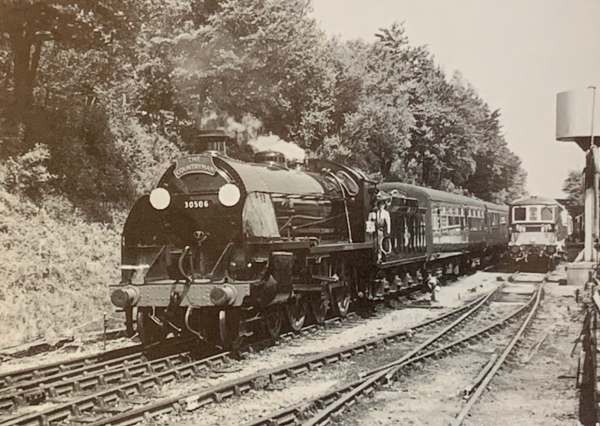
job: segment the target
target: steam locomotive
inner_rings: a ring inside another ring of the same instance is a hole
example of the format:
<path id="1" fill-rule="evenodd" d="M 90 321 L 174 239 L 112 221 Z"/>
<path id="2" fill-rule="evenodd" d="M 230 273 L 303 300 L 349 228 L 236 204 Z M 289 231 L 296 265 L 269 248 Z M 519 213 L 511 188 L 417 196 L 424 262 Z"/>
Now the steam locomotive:
<path id="1" fill-rule="evenodd" d="M 566 209 L 554 199 L 533 196 L 515 201 L 510 206 L 510 233 L 509 250 L 512 261 L 517 264 L 532 266 L 541 266 L 546 269 L 553 269 L 557 262 L 564 257 L 566 240 L 572 229 L 571 219 Z"/>
<path id="2" fill-rule="evenodd" d="M 126 312 L 128 328 L 133 332 L 134 320 L 143 343 L 148 344 L 161 339 L 168 333 L 195 335 L 212 344 L 229 348 L 235 347 L 244 336 L 259 332 L 277 337 L 285 323 L 293 330 L 299 330 L 308 318 L 321 323 L 330 312 L 345 317 L 351 304 L 383 300 L 393 303 L 396 297 L 409 289 L 425 285 L 435 271 L 455 274 L 501 252 L 508 241 L 507 208 L 475 199 L 397 182 L 377 184 L 357 169 L 325 160 L 311 159 L 290 169 L 279 152 L 258 153 L 253 163 L 236 160 L 223 153 L 229 139 L 222 133 L 203 134 L 207 150 L 179 158 L 167 169 L 151 192 L 137 200 L 126 221 L 122 236 L 121 282 L 111 286 L 111 301 Z M 372 210 L 377 200 L 386 222 L 382 228 Z"/>

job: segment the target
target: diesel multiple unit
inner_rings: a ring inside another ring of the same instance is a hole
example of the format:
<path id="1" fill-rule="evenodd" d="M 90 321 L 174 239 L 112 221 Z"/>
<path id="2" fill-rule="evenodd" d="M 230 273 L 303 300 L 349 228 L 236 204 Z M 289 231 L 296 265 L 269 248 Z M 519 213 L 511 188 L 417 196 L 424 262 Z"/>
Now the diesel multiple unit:
<path id="1" fill-rule="evenodd" d="M 509 250 L 511 258 L 515 263 L 522 263 L 529 264 L 538 263 L 550 270 L 564 255 L 566 240 L 569 234 L 570 218 L 565 208 L 553 199 L 534 196 L 514 201 L 510 206 L 510 233 Z"/>

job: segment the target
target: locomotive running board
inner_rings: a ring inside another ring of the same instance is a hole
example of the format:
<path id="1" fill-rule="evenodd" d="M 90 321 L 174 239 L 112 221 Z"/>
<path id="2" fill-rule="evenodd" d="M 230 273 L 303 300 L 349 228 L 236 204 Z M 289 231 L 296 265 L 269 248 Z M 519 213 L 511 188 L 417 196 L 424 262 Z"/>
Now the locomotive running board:
<path id="1" fill-rule="evenodd" d="M 360 250 L 371 249 L 375 246 L 373 241 L 369 241 L 367 242 L 351 243 L 347 242 L 339 243 L 330 243 L 320 244 L 310 248 L 310 254 L 325 254 L 335 252 Z"/>

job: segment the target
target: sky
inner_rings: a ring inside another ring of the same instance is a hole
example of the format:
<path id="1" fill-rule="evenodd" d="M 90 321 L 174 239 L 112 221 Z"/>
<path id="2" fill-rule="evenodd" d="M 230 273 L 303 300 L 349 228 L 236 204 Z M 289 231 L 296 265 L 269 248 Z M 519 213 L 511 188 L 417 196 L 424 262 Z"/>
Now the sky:
<path id="1" fill-rule="evenodd" d="M 313 0 L 314 17 L 320 22 L 320 28 L 328 33 L 346 39 L 361 38 L 372 42 L 378 29 L 388 27 L 394 22 L 403 22 L 412 45 L 426 45 L 449 77 L 456 69 L 475 87 L 482 98 L 494 109 L 501 109 L 505 137 L 511 150 L 521 157 L 523 168 L 528 172 L 527 187 L 529 194 L 552 197 L 563 197 L 562 184 L 569 170 L 582 170 L 584 166 L 584 153 L 575 143 L 555 141 L 556 93 L 573 89 L 584 89 L 590 85 L 597 85 L 600 93 L 600 0 Z"/>

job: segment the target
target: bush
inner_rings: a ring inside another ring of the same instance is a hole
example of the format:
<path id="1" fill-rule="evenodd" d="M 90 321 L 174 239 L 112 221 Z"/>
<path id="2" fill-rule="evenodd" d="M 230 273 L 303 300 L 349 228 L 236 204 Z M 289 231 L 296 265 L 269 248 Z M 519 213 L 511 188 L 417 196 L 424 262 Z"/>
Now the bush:
<path id="1" fill-rule="evenodd" d="M 68 334 L 78 326 L 101 317 L 102 313 L 112 311 L 108 293 L 108 285 L 119 280 L 120 223 L 88 223 L 85 218 L 66 198 L 57 196 L 47 197 L 42 200 L 44 207 L 40 208 L 23 197 L 8 193 L 0 188 L 0 246 L 3 260 L 0 264 L 0 273 L 3 277 L 3 284 L 0 288 L 0 346 L 16 344 L 42 337 Z"/>
<path id="2" fill-rule="evenodd" d="M 47 146 L 42 144 L 36 144 L 31 150 L 17 157 L 10 157 L 6 162 L 3 180 L 8 190 L 12 192 L 38 198 L 42 195 L 50 190 L 50 184 L 56 177 L 49 172 L 47 166 L 47 162 L 50 158 L 50 152 Z"/>

